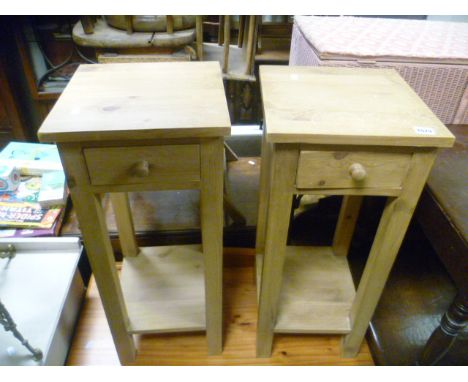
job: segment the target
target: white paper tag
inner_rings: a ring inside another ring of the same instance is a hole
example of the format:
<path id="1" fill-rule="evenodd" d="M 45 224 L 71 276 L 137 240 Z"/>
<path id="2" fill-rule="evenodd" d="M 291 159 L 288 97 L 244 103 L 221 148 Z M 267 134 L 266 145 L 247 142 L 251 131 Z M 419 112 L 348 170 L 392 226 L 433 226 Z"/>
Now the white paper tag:
<path id="1" fill-rule="evenodd" d="M 414 129 L 416 133 L 416 134 L 423 135 L 435 135 L 435 129 L 431 127 L 419 126 L 415 126 Z"/>

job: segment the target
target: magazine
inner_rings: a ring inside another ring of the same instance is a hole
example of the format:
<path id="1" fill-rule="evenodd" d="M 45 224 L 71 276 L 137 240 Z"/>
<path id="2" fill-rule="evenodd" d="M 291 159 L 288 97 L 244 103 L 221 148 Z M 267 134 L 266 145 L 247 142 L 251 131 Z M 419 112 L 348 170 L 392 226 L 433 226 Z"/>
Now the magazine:
<path id="1" fill-rule="evenodd" d="M 48 229 L 52 227 L 58 216 L 60 214 L 61 208 L 42 209 L 38 203 L 18 202 L 20 203 L 4 202 L 0 202 L 0 227 L 17 228 L 39 228 Z"/>
<path id="2" fill-rule="evenodd" d="M 47 229 L 35 228 L 4 228 L 0 229 L 0 238 L 20 238 L 43 237 L 58 236 L 60 233 L 62 227 L 65 214 L 65 208 L 60 214 L 56 221 L 51 228 Z"/>

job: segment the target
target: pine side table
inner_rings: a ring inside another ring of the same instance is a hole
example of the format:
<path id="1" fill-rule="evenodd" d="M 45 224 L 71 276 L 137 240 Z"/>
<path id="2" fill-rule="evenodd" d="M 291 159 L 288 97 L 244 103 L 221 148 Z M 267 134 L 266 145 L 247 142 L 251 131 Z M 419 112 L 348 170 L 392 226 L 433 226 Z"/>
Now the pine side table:
<path id="1" fill-rule="evenodd" d="M 38 135 L 41 141 L 56 142 L 58 146 L 85 245 L 121 364 L 131 364 L 136 354 L 133 333 L 161 333 L 206 330 L 209 354 L 219 354 L 222 349 L 222 241 L 223 219 L 223 137 L 230 134 L 230 122 L 220 68 L 218 62 L 172 62 L 93 65 L 81 65 L 40 128 Z M 174 190 L 199 188 L 202 241 L 201 245 L 138 248 L 135 238 L 130 208 L 126 192 L 136 191 Z M 100 200 L 102 193 L 111 193 L 124 256 L 120 278 L 117 271 Z"/>
<path id="2" fill-rule="evenodd" d="M 260 358 L 271 355 L 274 333 L 343 333 L 342 356 L 351 358 L 357 354 L 429 173 L 439 147 L 452 147 L 455 138 L 395 70 L 385 69 L 270 66 L 260 66 L 260 78 L 266 127 L 263 136 L 259 210 L 256 243 L 257 286 L 259 291 L 257 354 Z M 328 247 L 299 247 L 286 246 L 292 200 L 294 194 L 344 195 L 332 245 Z M 346 258 L 363 195 L 387 196 L 387 202 L 360 283 L 355 290 Z"/>

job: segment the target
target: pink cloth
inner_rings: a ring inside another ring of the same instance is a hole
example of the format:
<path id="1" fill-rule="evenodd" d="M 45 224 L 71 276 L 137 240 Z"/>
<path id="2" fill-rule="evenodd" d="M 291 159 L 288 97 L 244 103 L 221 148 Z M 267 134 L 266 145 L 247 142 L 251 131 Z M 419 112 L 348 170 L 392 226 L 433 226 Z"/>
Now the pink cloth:
<path id="1" fill-rule="evenodd" d="M 468 23 L 374 18 L 296 16 L 294 22 L 289 65 L 336 66 L 382 68 L 392 68 L 398 71 L 439 118 L 445 124 L 468 124 Z"/>
<path id="2" fill-rule="evenodd" d="M 391 59 L 409 61 L 450 62 L 468 64 L 468 23 L 460 22 L 449 22 L 418 20 L 374 18 L 352 17 L 328 17 L 296 16 L 295 21 L 307 40 L 314 46 L 320 58 L 343 56 L 357 58 Z"/>

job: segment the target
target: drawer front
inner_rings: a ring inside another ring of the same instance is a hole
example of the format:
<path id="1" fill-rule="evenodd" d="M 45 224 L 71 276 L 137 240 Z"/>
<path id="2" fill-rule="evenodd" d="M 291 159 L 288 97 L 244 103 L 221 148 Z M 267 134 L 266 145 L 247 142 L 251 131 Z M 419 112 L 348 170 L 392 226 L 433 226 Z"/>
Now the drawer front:
<path id="1" fill-rule="evenodd" d="M 84 153 L 92 185 L 116 185 L 150 183 L 155 182 L 162 183 L 200 181 L 200 150 L 199 145 L 165 145 L 163 146 L 148 146 L 93 148 L 84 149 Z"/>
<path id="2" fill-rule="evenodd" d="M 408 170 L 411 159 L 411 153 L 392 153 L 365 151 L 300 151 L 296 182 L 296 187 L 300 189 L 336 189 L 359 188 L 400 188 Z"/>

